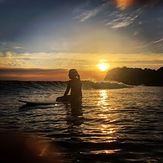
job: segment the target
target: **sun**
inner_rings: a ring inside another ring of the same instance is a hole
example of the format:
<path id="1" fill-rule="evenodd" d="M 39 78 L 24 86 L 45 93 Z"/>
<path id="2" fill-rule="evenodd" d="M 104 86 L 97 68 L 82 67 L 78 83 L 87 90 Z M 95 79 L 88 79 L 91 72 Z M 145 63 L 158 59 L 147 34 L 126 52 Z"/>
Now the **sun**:
<path id="1" fill-rule="evenodd" d="M 99 63 L 101 64 L 97 64 L 98 69 L 102 71 L 105 71 L 111 66 L 107 63 Z"/>

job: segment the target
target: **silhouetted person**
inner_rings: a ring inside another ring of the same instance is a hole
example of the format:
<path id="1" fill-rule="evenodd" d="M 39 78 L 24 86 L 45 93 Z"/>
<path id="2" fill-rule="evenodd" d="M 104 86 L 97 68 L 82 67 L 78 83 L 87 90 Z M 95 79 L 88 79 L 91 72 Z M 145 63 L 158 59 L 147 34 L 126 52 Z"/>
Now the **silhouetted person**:
<path id="1" fill-rule="evenodd" d="M 81 107 L 82 99 L 82 84 L 80 78 L 80 76 L 76 69 L 70 69 L 68 74 L 70 79 L 68 82 L 66 90 L 63 97 L 59 98 L 57 98 L 57 101 L 67 101 L 71 103 L 71 111 L 72 115 L 81 115 L 82 113 Z M 70 92 L 70 95 L 67 94 Z"/>

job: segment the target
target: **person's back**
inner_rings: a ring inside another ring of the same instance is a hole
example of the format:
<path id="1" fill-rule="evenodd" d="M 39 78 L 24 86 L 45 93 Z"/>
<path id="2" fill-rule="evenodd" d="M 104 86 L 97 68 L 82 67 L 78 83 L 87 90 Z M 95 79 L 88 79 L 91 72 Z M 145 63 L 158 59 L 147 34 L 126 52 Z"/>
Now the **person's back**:
<path id="1" fill-rule="evenodd" d="M 79 74 L 78 73 L 76 69 L 72 69 L 70 70 L 69 71 L 69 78 L 72 79 L 68 81 L 67 88 L 64 94 L 64 97 L 67 98 L 67 96 L 70 90 L 71 90 L 70 94 L 70 98 L 71 108 L 72 114 L 75 113 L 73 114 L 77 114 L 81 113 L 81 109 L 82 97 L 82 93 L 81 88 L 82 90 L 82 85 Z"/>
<path id="2" fill-rule="evenodd" d="M 70 83 L 71 93 L 70 94 L 72 98 L 76 96 L 77 97 L 82 96 L 82 92 L 81 89 L 82 85 L 80 80 L 78 79 L 74 79 L 69 81 Z"/>

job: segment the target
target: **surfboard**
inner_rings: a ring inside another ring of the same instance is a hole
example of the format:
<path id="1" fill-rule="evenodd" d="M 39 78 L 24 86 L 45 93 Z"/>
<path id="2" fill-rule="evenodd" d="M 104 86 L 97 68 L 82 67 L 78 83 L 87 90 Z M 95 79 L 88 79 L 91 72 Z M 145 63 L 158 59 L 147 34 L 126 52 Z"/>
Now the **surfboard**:
<path id="1" fill-rule="evenodd" d="M 26 104 L 27 105 L 33 106 L 36 105 L 51 105 L 55 104 L 53 105 L 58 104 L 63 104 L 63 102 L 59 102 L 53 101 L 55 102 L 50 102 L 46 101 L 48 102 L 40 101 L 30 101 L 22 100 L 18 100 L 18 101 Z"/>
<path id="2" fill-rule="evenodd" d="M 25 103 L 27 105 L 33 106 L 38 105 L 51 105 L 55 104 L 53 105 L 58 104 L 66 104 L 70 103 L 70 96 L 65 96 L 67 97 L 62 96 L 61 97 L 57 97 L 56 100 L 57 101 L 52 102 L 54 101 L 48 101 L 50 102 L 46 101 L 33 101 L 19 100 L 17 101 Z"/>

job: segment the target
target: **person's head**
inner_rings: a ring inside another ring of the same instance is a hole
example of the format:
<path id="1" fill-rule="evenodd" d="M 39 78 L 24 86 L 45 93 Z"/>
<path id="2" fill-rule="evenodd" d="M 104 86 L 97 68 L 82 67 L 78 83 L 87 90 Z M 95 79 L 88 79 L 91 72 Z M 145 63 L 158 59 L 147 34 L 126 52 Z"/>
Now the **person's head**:
<path id="1" fill-rule="evenodd" d="M 70 69 L 69 72 L 69 78 L 72 79 L 76 79 L 76 78 L 80 79 L 80 77 L 76 69 Z"/>

